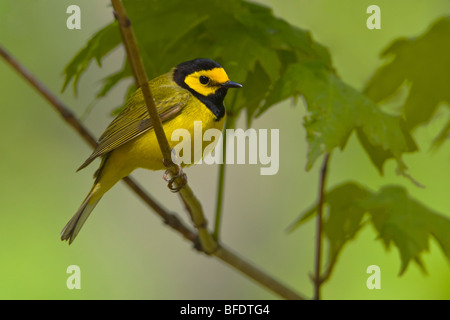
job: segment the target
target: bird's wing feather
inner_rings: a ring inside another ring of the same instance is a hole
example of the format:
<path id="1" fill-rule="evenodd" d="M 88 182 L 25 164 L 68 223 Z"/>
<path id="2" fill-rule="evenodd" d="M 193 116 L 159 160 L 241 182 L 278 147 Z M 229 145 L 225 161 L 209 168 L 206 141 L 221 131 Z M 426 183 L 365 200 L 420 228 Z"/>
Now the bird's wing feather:
<path id="1" fill-rule="evenodd" d="M 153 128 L 152 122 L 148 113 L 140 88 L 128 101 L 125 109 L 113 120 L 99 139 L 98 143 L 96 148 L 89 158 L 82 164 L 78 170 L 82 169 L 88 165 L 96 158 L 106 154 L 142 134 Z M 162 122 L 169 120 L 173 118 L 180 113 L 182 109 L 186 106 L 191 95 L 187 90 L 183 89 L 178 86 L 170 84 L 161 86 L 152 92 L 158 113 Z"/>

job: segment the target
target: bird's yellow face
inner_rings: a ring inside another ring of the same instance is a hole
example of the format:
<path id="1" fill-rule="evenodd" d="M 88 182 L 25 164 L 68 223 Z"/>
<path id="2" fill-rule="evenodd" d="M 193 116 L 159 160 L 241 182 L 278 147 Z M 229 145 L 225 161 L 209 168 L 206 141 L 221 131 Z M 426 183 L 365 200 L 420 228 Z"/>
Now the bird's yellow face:
<path id="1" fill-rule="evenodd" d="M 210 70 L 202 70 L 194 72 L 186 76 L 185 83 L 192 89 L 204 96 L 214 95 L 221 87 L 229 81 L 229 79 L 224 69 L 217 67 Z"/>
<path id="2" fill-rule="evenodd" d="M 173 69 L 173 80 L 181 87 L 188 90 L 208 108 L 214 115 L 217 121 L 224 117 L 225 113 L 225 109 L 223 102 L 229 88 L 239 88 L 243 86 L 233 81 L 230 81 L 224 69 L 216 62 L 212 60 L 200 58 L 181 63 Z"/>

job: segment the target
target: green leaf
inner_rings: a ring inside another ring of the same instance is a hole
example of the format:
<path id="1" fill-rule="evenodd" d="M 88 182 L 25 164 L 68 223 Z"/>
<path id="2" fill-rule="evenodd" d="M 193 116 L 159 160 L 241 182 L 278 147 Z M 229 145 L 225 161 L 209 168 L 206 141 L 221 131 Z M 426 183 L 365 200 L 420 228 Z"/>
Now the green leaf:
<path id="1" fill-rule="evenodd" d="M 295 95 L 302 95 L 306 102 L 308 112 L 304 120 L 309 148 L 308 153 L 307 170 L 311 169 L 318 157 L 325 153 L 329 153 L 336 147 L 343 149 L 352 131 L 357 130 L 363 145 L 374 163 L 381 172 L 385 160 L 389 158 L 395 158 L 402 174 L 406 168 L 401 158 L 403 153 L 415 151 L 416 147 L 413 140 L 406 131 L 402 130 L 399 118 L 382 112 L 375 104 L 358 91 L 347 85 L 342 81 L 330 70 L 318 62 L 291 64 L 281 78 L 275 84 L 260 112 L 264 110 L 273 104 Z"/>
<path id="2" fill-rule="evenodd" d="M 271 80 L 259 62 L 257 62 L 252 70 L 247 73 L 247 77 L 244 82 L 245 84 L 245 95 L 243 90 L 236 91 L 237 96 L 234 108 L 231 112 L 234 110 L 241 110 L 245 109 L 247 112 L 247 125 L 250 126 L 255 113 L 259 109 L 263 102 L 271 84 Z"/>
<path id="3" fill-rule="evenodd" d="M 398 172 L 409 178 L 417 185 L 421 185 L 409 177 L 406 173 L 407 166 L 399 156 L 402 151 L 398 149 L 397 153 L 396 153 L 388 148 L 384 148 L 377 143 L 374 143 L 369 140 L 366 134 L 363 129 L 360 127 L 356 130 L 359 141 L 364 148 L 369 156 L 372 162 L 377 168 L 382 175 L 383 173 L 383 168 L 384 164 L 388 159 L 395 158 L 397 159 L 398 167 Z M 397 118 L 395 121 L 395 125 L 398 126 L 402 133 L 403 133 L 404 141 L 399 141 L 399 143 L 404 144 L 405 148 L 403 152 L 413 152 L 418 150 L 417 146 L 415 142 L 412 137 L 406 129 L 404 123 L 403 119 Z M 391 121 L 397 117 L 390 116 Z"/>
<path id="4" fill-rule="evenodd" d="M 102 80 L 103 86 L 99 92 L 97 94 L 97 98 L 100 98 L 105 96 L 111 89 L 113 87 L 119 83 L 119 82 L 127 77 L 131 76 L 131 72 L 130 67 L 128 62 L 125 62 L 123 69 L 107 77 Z"/>
<path id="5" fill-rule="evenodd" d="M 324 209 L 323 226 L 323 234 L 328 244 L 327 266 L 321 278 L 325 280 L 329 278 L 339 255 L 346 244 L 355 237 L 362 227 L 368 223 L 373 225 L 387 250 L 392 244 L 399 250 L 401 260 L 400 275 L 404 273 L 411 261 L 417 262 L 421 269 L 426 270 L 421 258 L 422 253 L 429 250 L 429 240 L 431 236 L 438 242 L 445 256 L 450 260 L 450 219 L 431 210 L 409 196 L 403 187 L 395 186 L 385 186 L 379 192 L 375 193 L 353 182 L 348 182 L 334 188 L 325 194 L 324 203 Z M 317 205 L 303 212 L 300 218 L 288 229 L 292 231 L 302 225 L 317 213 Z"/>
<path id="6" fill-rule="evenodd" d="M 92 60 L 95 60 L 101 67 L 101 61 L 107 54 L 121 43 L 120 35 L 118 32 L 118 27 L 116 23 L 112 23 L 99 31 L 91 38 L 83 49 L 78 52 L 64 70 L 65 78 L 62 90 L 63 92 L 72 79 L 73 80 L 74 92 L 75 96 L 77 93 L 77 87 L 80 76 L 86 71 Z"/>
<path id="7" fill-rule="evenodd" d="M 326 271 L 327 277 L 329 277 L 333 267 L 337 260 L 339 254 L 346 243 L 353 239 L 364 224 L 363 217 L 365 213 L 365 209 L 359 206 L 359 201 L 367 196 L 368 191 L 356 184 L 349 183 L 343 185 L 339 188 L 337 188 L 328 194 L 327 202 L 329 206 L 328 216 L 323 226 L 323 231 L 328 240 L 329 245 L 328 264 Z"/>
<path id="8" fill-rule="evenodd" d="M 371 220 L 386 248 L 393 244 L 398 248 L 401 259 L 400 275 L 404 273 L 411 260 L 415 261 L 425 272 L 425 268 L 420 256 L 425 251 L 429 251 L 429 239 L 431 235 L 436 239 L 446 257 L 450 260 L 450 219 L 436 213 L 410 197 L 404 188 L 396 186 L 386 186 L 377 193 L 368 197 L 362 204 L 371 216 Z"/>
<path id="9" fill-rule="evenodd" d="M 397 91 L 406 83 L 409 88 L 409 93 L 401 109 L 408 130 L 411 130 L 430 121 L 435 114 L 438 107 L 442 102 L 450 106 L 450 91 L 448 87 L 450 80 L 450 17 L 444 17 L 435 22 L 430 29 L 418 38 L 397 40 L 382 53 L 382 57 L 390 59 L 388 63 L 378 69 L 368 83 L 364 91 L 367 96 L 376 102 L 384 102 L 394 98 Z"/>
<path id="10" fill-rule="evenodd" d="M 327 265 L 321 281 L 327 280 L 331 275 L 334 266 L 340 253 L 347 242 L 353 239 L 364 224 L 363 217 L 366 211 L 359 205 L 359 201 L 367 197 L 368 191 L 364 188 L 354 183 L 346 183 L 332 190 L 326 195 L 325 202 L 328 209 L 328 214 L 323 216 L 323 234 L 327 241 L 328 245 Z M 290 229 L 291 231 L 300 226 L 317 212 L 317 206 L 306 211 L 301 217 Z"/>

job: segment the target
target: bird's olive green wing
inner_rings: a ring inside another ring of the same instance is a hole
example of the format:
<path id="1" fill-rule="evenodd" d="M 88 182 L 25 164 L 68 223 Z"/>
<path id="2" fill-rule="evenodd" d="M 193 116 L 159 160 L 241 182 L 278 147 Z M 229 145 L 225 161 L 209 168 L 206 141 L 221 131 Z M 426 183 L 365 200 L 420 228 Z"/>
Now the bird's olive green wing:
<path id="1" fill-rule="evenodd" d="M 128 101 L 125 109 L 113 120 L 99 139 L 98 143 L 96 148 L 89 158 L 82 164 L 78 170 L 82 169 L 91 163 L 97 157 L 104 155 L 153 128 L 152 122 L 148 113 L 140 88 Z M 169 85 L 159 85 L 157 89 L 152 91 L 158 113 L 162 122 L 169 120 L 178 115 L 187 103 L 191 95 L 187 90 L 183 89 L 176 85 L 171 84 Z"/>

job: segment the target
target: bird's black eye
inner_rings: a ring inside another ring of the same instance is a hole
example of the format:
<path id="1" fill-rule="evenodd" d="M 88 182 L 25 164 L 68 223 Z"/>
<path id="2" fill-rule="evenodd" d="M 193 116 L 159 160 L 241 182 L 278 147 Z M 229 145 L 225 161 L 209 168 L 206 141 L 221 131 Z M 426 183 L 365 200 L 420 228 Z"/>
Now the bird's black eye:
<path id="1" fill-rule="evenodd" d="M 210 80 L 208 77 L 204 76 L 200 76 L 199 79 L 200 83 L 204 85 L 208 84 Z"/>

